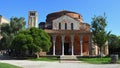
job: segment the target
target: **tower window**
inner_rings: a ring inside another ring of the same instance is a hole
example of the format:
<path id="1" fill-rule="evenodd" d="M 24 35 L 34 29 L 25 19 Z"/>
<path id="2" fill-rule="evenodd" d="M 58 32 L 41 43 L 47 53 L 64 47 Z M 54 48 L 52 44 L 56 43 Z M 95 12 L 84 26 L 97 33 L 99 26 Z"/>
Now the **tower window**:
<path id="1" fill-rule="evenodd" d="M 65 29 L 67 29 L 67 23 L 65 23 Z"/>
<path id="2" fill-rule="evenodd" d="M 31 16 L 35 16 L 35 13 L 31 12 L 30 15 Z"/>
<path id="3" fill-rule="evenodd" d="M 73 30 L 74 29 L 73 24 L 72 22 L 71 24 L 71 30 Z"/>
<path id="4" fill-rule="evenodd" d="M 61 29 L 61 23 L 59 23 L 59 29 Z"/>

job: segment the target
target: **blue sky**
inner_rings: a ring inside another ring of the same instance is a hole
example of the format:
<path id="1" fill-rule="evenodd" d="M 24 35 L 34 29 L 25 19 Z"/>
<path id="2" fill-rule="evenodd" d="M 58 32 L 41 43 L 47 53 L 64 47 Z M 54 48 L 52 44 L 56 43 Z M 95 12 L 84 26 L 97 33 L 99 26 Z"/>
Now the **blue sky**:
<path id="1" fill-rule="evenodd" d="M 6 18 L 9 19 L 13 16 L 20 17 L 25 17 L 26 23 L 27 26 L 28 18 L 28 11 L 33 10 L 37 11 L 39 15 L 38 18 L 39 16 L 39 22 L 44 21 L 45 21 L 46 17 L 47 14 L 58 11 L 65 10 L 73 11 L 78 13 L 82 15 L 83 16 L 83 20 L 88 23 L 91 24 L 91 18 L 95 16 L 94 15 L 98 16 L 99 15 L 103 15 L 105 11 L 107 18 L 107 26 L 106 30 L 108 31 L 112 31 L 112 33 L 116 35 L 120 35 L 120 29 L 119 31 L 120 25 L 119 21 L 120 19 L 120 0 L 1 0 L 0 9 L 0 15 L 2 15 Z"/>

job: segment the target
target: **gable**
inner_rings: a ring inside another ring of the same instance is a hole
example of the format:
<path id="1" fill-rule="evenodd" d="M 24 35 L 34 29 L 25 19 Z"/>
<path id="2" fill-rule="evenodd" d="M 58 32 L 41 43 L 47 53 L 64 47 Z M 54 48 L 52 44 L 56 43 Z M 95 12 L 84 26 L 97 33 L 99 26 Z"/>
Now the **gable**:
<path id="1" fill-rule="evenodd" d="M 58 18 L 53 20 L 52 23 L 53 29 L 59 29 L 59 23 L 61 23 L 61 29 L 63 29 L 64 31 L 65 27 L 65 22 L 67 25 L 67 29 L 70 30 L 71 30 L 71 23 L 75 24 L 73 25 L 74 29 L 75 30 L 79 30 L 79 26 L 80 22 L 66 15 L 64 15 Z"/>

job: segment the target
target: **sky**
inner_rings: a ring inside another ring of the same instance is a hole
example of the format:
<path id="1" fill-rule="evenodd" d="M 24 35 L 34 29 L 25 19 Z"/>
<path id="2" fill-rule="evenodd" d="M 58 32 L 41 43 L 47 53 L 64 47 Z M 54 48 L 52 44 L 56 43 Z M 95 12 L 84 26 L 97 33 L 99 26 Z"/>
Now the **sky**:
<path id="1" fill-rule="evenodd" d="M 0 15 L 1 15 L 9 20 L 12 17 L 24 17 L 26 22 L 26 27 L 28 23 L 28 11 L 37 11 L 38 13 L 38 23 L 41 22 L 45 22 L 47 14 L 63 10 L 66 10 L 75 12 L 81 14 L 83 17 L 84 22 L 89 23 L 87 24 L 91 24 L 92 19 L 96 14 L 96 16 L 103 15 L 104 15 L 105 12 L 106 14 L 107 20 L 107 24 L 106 31 L 111 31 L 111 33 L 116 35 L 120 35 L 120 20 L 119 22 L 120 18 L 120 0 L 0 0 Z"/>

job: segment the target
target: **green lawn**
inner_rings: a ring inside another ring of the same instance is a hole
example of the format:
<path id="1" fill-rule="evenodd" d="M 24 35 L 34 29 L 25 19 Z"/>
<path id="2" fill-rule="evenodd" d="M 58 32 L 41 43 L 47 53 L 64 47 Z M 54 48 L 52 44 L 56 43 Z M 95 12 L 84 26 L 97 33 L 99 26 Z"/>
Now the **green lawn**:
<path id="1" fill-rule="evenodd" d="M 42 57 L 38 58 L 32 58 L 28 60 L 39 61 L 58 61 L 58 58 L 56 57 Z"/>
<path id="2" fill-rule="evenodd" d="M 111 58 L 109 57 L 104 57 L 102 58 L 98 57 L 96 58 L 78 58 L 78 60 L 83 61 L 87 63 L 96 64 L 110 64 Z M 46 57 L 34 58 L 30 58 L 27 60 L 38 61 L 59 61 L 59 59 L 60 58 L 56 57 L 51 56 L 53 57 L 49 56 L 51 57 Z M 118 63 L 120 64 L 120 57 Z"/>
<path id="3" fill-rule="evenodd" d="M 4 63 L 0 63 L 0 68 L 20 68 L 22 67 L 15 66 L 10 64 Z"/>
<path id="4" fill-rule="evenodd" d="M 110 64 L 110 59 L 111 61 L 110 57 L 106 57 L 108 58 L 77 58 L 81 61 L 82 61 L 93 64 Z M 120 59 L 119 57 L 119 62 L 117 63 L 120 63 Z"/>

